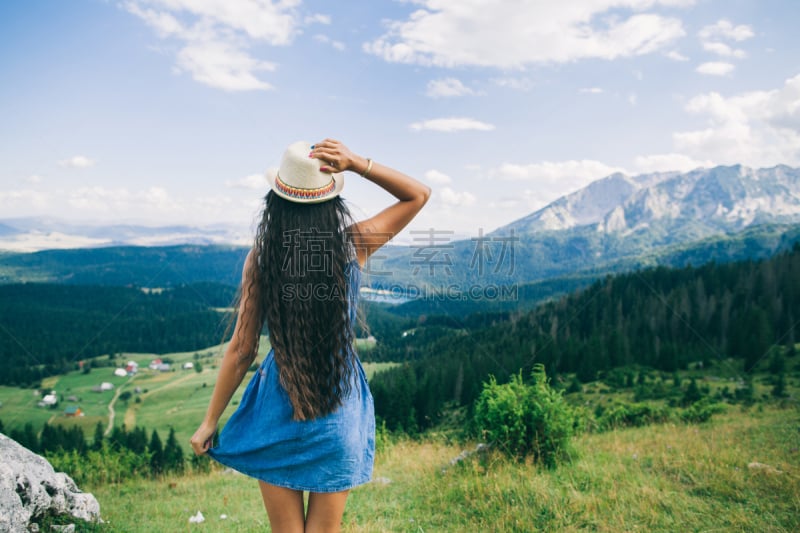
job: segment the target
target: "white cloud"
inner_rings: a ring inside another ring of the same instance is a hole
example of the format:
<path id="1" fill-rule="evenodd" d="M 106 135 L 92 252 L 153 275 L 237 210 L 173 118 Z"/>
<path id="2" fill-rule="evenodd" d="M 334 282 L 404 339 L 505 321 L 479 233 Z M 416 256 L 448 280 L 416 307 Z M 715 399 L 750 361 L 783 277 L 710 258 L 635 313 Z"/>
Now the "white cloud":
<path id="1" fill-rule="evenodd" d="M 697 160 L 683 154 L 675 153 L 669 153 L 665 154 L 655 154 L 644 156 L 639 156 L 634 159 L 634 166 L 635 173 L 649 173 L 671 171 L 679 171 L 684 172 L 696 169 L 702 167 L 708 168 L 714 166 L 714 162 L 709 160 Z"/>
<path id="2" fill-rule="evenodd" d="M 489 208 L 494 209 L 498 209 L 505 210 L 517 207 L 520 202 L 520 198 L 503 198 L 491 201 L 487 204 Z"/>
<path id="3" fill-rule="evenodd" d="M 26 178 L 26 181 L 33 184 L 37 184 L 41 183 L 43 180 L 42 176 L 36 175 L 31 175 Z"/>
<path id="4" fill-rule="evenodd" d="M 736 68 L 733 64 L 725 62 L 707 62 L 699 65 L 695 70 L 699 73 L 707 75 L 722 76 L 730 74 Z"/>
<path id="5" fill-rule="evenodd" d="M 93 166 L 95 163 L 95 161 L 87 157 L 81 155 L 77 155 L 70 158 L 59 161 L 59 165 L 63 167 L 74 168 L 87 168 Z"/>
<path id="6" fill-rule="evenodd" d="M 473 90 L 467 87 L 459 80 L 455 78 L 442 78 L 444 79 L 430 80 L 427 85 L 426 95 L 432 98 L 452 97 L 477 94 Z"/>
<path id="7" fill-rule="evenodd" d="M 712 25 L 706 26 L 697 34 L 705 51 L 727 59 L 742 59 L 748 55 L 743 49 L 735 48 L 727 44 L 722 40 L 732 40 L 738 42 L 751 38 L 754 34 L 750 26 L 744 25 L 734 26 L 729 20 L 723 19 Z M 699 73 L 708 75 L 723 76 L 732 73 L 735 67 L 731 62 L 712 62 L 701 63 L 695 70 Z"/>
<path id="8" fill-rule="evenodd" d="M 493 78 L 489 81 L 501 87 L 522 91 L 529 91 L 535 86 L 535 82 L 529 78 L 509 77 L 505 77 L 501 78 Z"/>
<path id="9" fill-rule="evenodd" d="M 160 37 L 181 36 L 187 37 L 189 32 L 175 17 L 168 13 L 145 8 L 132 1 L 123 4 L 126 10 L 142 19 L 148 25 L 154 29 Z"/>
<path id="10" fill-rule="evenodd" d="M 617 172 L 625 172 L 622 168 L 610 166 L 596 160 L 569 160 L 556 162 L 548 161 L 530 164 L 518 164 L 506 163 L 489 171 L 489 178 L 529 183 L 533 189 L 526 189 L 512 198 L 503 198 L 502 201 L 507 203 L 512 202 L 516 199 L 523 203 L 527 209 L 534 210 L 544 206 L 564 195 L 583 188 L 593 181 Z M 518 190 L 520 186 L 514 185 L 513 189 Z"/>
<path id="11" fill-rule="evenodd" d="M 251 192 L 231 192 L 231 196 L 219 193 L 203 196 L 175 195 L 163 187 L 155 186 L 136 189 L 88 185 L 82 187 L 63 189 L 56 188 L 42 189 L 0 190 L 0 213 L 7 217 L 26 216 L 52 216 L 55 212 L 61 217 L 84 220 L 104 221 L 118 223 L 122 220 L 147 224 L 157 221 L 161 224 L 198 224 L 229 223 L 238 224 L 253 219 L 262 204 L 262 195 L 255 195 Z M 266 192 L 266 185 L 262 184 L 262 189 Z"/>
<path id="12" fill-rule="evenodd" d="M 112 215 L 114 219 L 139 220 L 158 220 L 162 223 L 203 223 L 237 220 L 240 222 L 250 216 L 252 207 L 247 201 L 234 202 L 231 198 L 221 195 L 214 195 L 213 199 L 205 197 L 175 196 L 163 187 L 154 186 L 137 190 L 124 187 L 112 188 L 101 186 L 88 186 L 64 191 L 57 191 L 50 193 L 51 200 L 64 196 L 68 207 L 85 218 L 107 219 Z"/>
<path id="13" fill-rule="evenodd" d="M 673 50 L 666 53 L 666 56 L 670 59 L 681 62 L 689 61 L 689 58 L 685 56 L 676 50 Z"/>
<path id="14" fill-rule="evenodd" d="M 707 41 L 702 43 L 704 49 L 708 51 L 724 57 L 743 58 L 747 55 L 745 51 L 740 49 L 735 49 L 724 43 L 715 41 Z"/>
<path id="15" fill-rule="evenodd" d="M 331 18 L 329 15 L 319 14 L 316 14 L 305 17 L 305 23 L 307 24 L 320 23 L 318 24 L 331 25 Z"/>
<path id="16" fill-rule="evenodd" d="M 322 34 L 317 34 L 313 37 L 315 41 L 332 46 L 336 50 L 342 51 L 346 49 L 346 45 L 342 42 L 337 40 L 332 39 L 326 35 Z"/>
<path id="17" fill-rule="evenodd" d="M 515 190 L 513 197 L 506 195 L 491 201 L 488 205 L 493 209 L 514 210 L 523 209 L 527 212 L 539 209 L 559 198 L 587 186 L 592 182 L 615 173 L 621 173 L 629 175 L 677 170 L 686 171 L 701 167 L 709 167 L 714 165 L 710 160 L 698 160 L 679 153 L 668 153 L 636 157 L 633 170 L 609 165 L 595 160 L 546 161 L 532 164 L 516 164 L 506 163 L 489 171 L 489 178 L 524 183 L 531 187 L 522 187 L 516 184 L 507 188 Z"/>
<path id="18" fill-rule="evenodd" d="M 217 88 L 230 91 L 265 90 L 271 88 L 270 84 L 259 77 L 259 73 L 274 70 L 275 65 L 251 55 L 247 50 L 250 45 L 264 43 L 274 46 L 288 45 L 300 33 L 302 24 L 330 24 L 330 16 L 312 13 L 301 20 L 297 9 L 301 0 L 239 0 L 235 2 L 227 0 L 128 0 L 121 5 L 124 9 L 141 19 L 163 39 L 175 39 L 182 43 L 177 55 L 178 70 L 189 72 L 196 81 Z"/>
<path id="19" fill-rule="evenodd" d="M 529 181 L 557 183 L 563 180 L 575 180 L 588 182 L 624 170 L 618 167 L 613 167 L 595 160 L 569 160 L 556 162 L 547 161 L 525 165 L 506 163 L 489 171 L 489 178 L 516 181 Z"/>
<path id="20" fill-rule="evenodd" d="M 441 0 L 414 0 L 420 7 L 405 20 L 388 21 L 386 33 L 374 41 L 364 44 L 364 50 L 391 62 L 410 63 L 447 67 L 462 66 L 478 66 L 510 69 L 545 63 L 563 63 L 588 58 L 611 59 L 647 54 L 663 48 L 685 34 L 681 20 L 641 11 L 659 5 L 690 5 L 694 1 L 648 0 L 576 0 L 568 2 L 529 2 L 525 0 L 463 0 L 458 2 Z M 627 18 L 618 12 L 625 9 L 633 11 Z M 611 16 L 603 16 L 612 10 L 616 13 Z"/>
<path id="21" fill-rule="evenodd" d="M 298 15 L 295 8 L 299 5 L 300 0 L 239 0 L 235 2 L 223 0 L 132 0 L 125 3 L 124 7 L 133 14 L 138 16 L 157 29 L 163 29 L 165 25 L 153 23 L 154 20 L 163 20 L 172 17 L 177 23 L 179 16 L 198 25 L 210 26 L 226 31 L 234 31 L 256 40 L 265 42 L 271 45 L 288 45 L 299 30 Z M 310 15 L 312 22 L 316 22 L 315 15 Z M 166 27 L 174 27 L 174 23 L 168 23 Z M 177 24 L 185 29 L 188 24 Z M 152 9 L 143 8 L 145 5 L 152 6 Z"/>
<path id="22" fill-rule="evenodd" d="M 437 170 L 433 169 L 427 171 L 424 175 L 427 182 L 439 185 L 446 185 L 452 183 L 452 180 L 450 176 Z"/>
<path id="23" fill-rule="evenodd" d="M 165 188 L 154 186 L 139 190 L 131 190 L 125 187 L 113 188 L 101 186 L 87 186 L 69 190 L 64 193 L 58 191 L 51 193 L 54 198 L 62 194 L 70 208 L 86 217 L 98 216 L 107 217 L 112 214 L 122 218 L 129 217 L 141 219 L 151 218 L 160 220 L 171 221 L 177 220 L 190 216 L 201 216 L 197 204 L 189 199 L 175 199 Z"/>
<path id="24" fill-rule="evenodd" d="M 581 93 L 592 94 L 600 94 L 604 92 L 602 88 L 596 87 L 590 87 L 588 88 L 582 88 L 578 91 Z"/>
<path id="25" fill-rule="evenodd" d="M 476 120 L 471 118 L 463 117 L 451 117 L 445 118 L 432 119 L 413 123 L 408 126 L 415 131 L 427 130 L 445 132 L 452 132 L 472 130 L 485 131 L 490 131 L 495 129 L 494 125 Z"/>
<path id="26" fill-rule="evenodd" d="M 722 38 L 733 40 L 738 42 L 746 40 L 753 37 L 754 33 L 752 29 L 749 25 L 735 25 L 726 19 L 722 19 L 714 24 L 703 27 L 698 34 L 699 38 L 705 41 L 713 39 Z"/>
<path id="27" fill-rule="evenodd" d="M 434 197 L 439 199 L 443 205 L 453 207 L 467 207 L 475 204 L 476 200 L 475 195 L 467 191 L 462 191 L 458 192 L 449 187 L 443 187 L 434 191 Z"/>
<path id="28" fill-rule="evenodd" d="M 711 159 L 720 164 L 740 163 L 758 167 L 780 164 L 800 165 L 800 74 L 787 80 L 779 89 L 747 92 L 728 97 L 715 92 L 698 95 L 688 102 L 686 108 L 690 113 L 707 117 L 707 128 L 675 133 L 673 137 L 677 150 L 697 159 Z"/>
<path id="29" fill-rule="evenodd" d="M 257 190 L 266 190 L 268 186 L 268 183 L 264 174 L 251 174 L 237 180 L 228 180 L 225 184 L 227 188 Z"/>
<path id="30" fill-rule="evenodd" d="M 627 98 L 630 105 L 635 107 L 638 103 L 638 95 L 635 93 L 630 93 Z"/>
<path id="31" fill-rule="evenodd" d="M 39 191 L 27 189 L 15 190 L 4 191 L 0 190 L 0 206 L 4 215 L 25 214 L 15 212 L 21 207 L 39 209 L 45 209 L 49 204 L 49 199 L 47 194 Z"/>
<path id="32" fill-rule="evenodd" d="M 178 53 L 178 66 L 183 70 L 190 72 L 194 80 L 213 87 L 229 91 L 262 90 L 273 88 L 270 84 L 259 79 L 254 72 L 261 71 L 271 71 L 276 68 L 273 64 L 257 60 L 227 43 L 219 41 L 206 41 L 189 44 Z"/>

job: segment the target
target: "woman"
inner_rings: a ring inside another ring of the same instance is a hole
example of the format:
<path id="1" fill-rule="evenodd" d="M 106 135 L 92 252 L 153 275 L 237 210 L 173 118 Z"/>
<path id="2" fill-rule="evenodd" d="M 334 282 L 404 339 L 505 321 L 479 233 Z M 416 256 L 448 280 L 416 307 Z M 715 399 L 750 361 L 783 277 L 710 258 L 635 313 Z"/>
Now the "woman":
<path id="1" fill-rule="evenodd" d="M 353 327 L 361 270 L 370 255 L 403 229 L 427 202 L 431 189 L 402 173 L 355 154 L 339 141 L 327 139 L 314 145 L 294 143 L 285 151 L 277 174 L 268 176 L 271 187 L 254 245 L 245 262 L 237 323 L 221 364 L 219 375 L 204 419 L 190 441 L 195 454 L 208 453 L 218 461 L 258 479 L 272 531 L 339 531 L 349 489 L 370 480 L 374 453 L 374 416 L 372 398 L 353 344 Z M 343 187 L 343 171 L 353 171 L 391 193 L 398 201 L 370 219 L 353 224 L 340 194 Z M 210 448 L 221 415 L 256 357 L 262 324 L 266 323 L 272 348 L 248 386 L 237 409 L 223 429 L 218 447 Z M 303 491 L 309 491 L 308 510 L 304 510 Z"/>

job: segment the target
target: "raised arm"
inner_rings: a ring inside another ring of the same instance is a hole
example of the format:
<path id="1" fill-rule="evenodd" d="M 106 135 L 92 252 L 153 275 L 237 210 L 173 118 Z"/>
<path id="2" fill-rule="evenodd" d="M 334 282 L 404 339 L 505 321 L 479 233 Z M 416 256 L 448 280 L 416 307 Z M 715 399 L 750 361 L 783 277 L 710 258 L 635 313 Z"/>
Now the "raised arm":
<path id="1" fill-rule="evenodd" d="M 394 196 L 398 201 L 374 216 L 356 224 L 353 233 L 358 255 L 359 263 L 363 266 L 369 256 L 403 229 L 416 215 L 427 202 L 432 190 L 427 186 L 397 170 L 355 154 L 339 141 L 328 139 L 314 145 L 310 155 L 328 163 L 320 169 L 329 172 L 353 171 L 376 184 Z"/>
<path id="2" fill-rule="evenodd" d="M 243 270 L 241 295 L 237 319 L 232 338 L 225 352 L 205 418 L 190 440 L 194 452 L 199 455 L 205 453 L 211 445 L 210 440 L 217 428 L 219 419 L 237 388 L 238 388 L 255 357 L 262 323 L 260 313 L 258 284 L 253 282 L 257 267 L 255 253 L 251 250 L 247 257 Z"/>

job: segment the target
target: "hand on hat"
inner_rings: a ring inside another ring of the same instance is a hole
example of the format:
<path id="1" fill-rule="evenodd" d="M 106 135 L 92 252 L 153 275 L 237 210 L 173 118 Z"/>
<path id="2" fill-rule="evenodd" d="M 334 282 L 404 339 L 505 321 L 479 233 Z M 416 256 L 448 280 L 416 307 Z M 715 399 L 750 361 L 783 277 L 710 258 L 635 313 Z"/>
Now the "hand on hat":
<path id="1" fill-rule="evenodd" d="M 361 173 L 358 169 L 364 169 L 367 165 L 367 161 L 362 157 L 356 155 L 342 143 L 336 140 L 330 139 L 326 139 L 313 145 L 309 157 L 320 159 L 323 163 L 319 170 L 330 173 L 341 172 L 349 170 Z"/>

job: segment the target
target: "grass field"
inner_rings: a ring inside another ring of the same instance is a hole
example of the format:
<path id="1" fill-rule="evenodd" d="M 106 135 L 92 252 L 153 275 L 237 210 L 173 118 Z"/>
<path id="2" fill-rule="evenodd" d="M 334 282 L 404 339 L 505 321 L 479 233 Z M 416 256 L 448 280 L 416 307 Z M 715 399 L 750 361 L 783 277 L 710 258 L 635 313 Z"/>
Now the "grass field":
<path id="1" fill-rule="evenodd" d="M 600 433 L 584 433 L 576 437 L 573 461 L 552 470 L 510 460 L 493 451 L 451 466 L 450 461 L 475 443 L 464 444 L 451 437 L 463 421 L 456 416 L 449 429 L 428 433 L 420 440 L 393 438 L 380 441 L 373 482 L 352 491 L 343 523 L 345 532 L 398 531 L 708 531 L 800 532 L 800 410 L 796 401 L 772 399 L 769 375 L 757 374 L 754 380 L 754 406 L 729 405 L 708 423 L 697 425 L 674 423 Z M 38 431 L 44 422 L 81 425 L 90 439 L 96 422 L 108 423 L 108 406 L 116 392 L 133 392 L 127 401 L 115 401 L 115 424 L 158 429 L 163 440 L 171 427 L 188 455 L 188 439 L 201 420 L 210 397 L 223 346 L 167 355 L 176 370 L 162 373 L 146 369 L 154 354 L 119 354 L 118 361 L 136 360 L 142 370 L 134 377 L 115 377 L 112 368 L 95 368 L 88 374 L 73 372 L 46 380 L 43 387 L 56 390 L 62 398 L 75 395 L 87 416 L 80 418 L 63 417 L 64 402 L 56 409 L 36 407 L 40 398 L 32 390 L 0 387 L 0 418 L 7 430 L 30 421 Z M 125 532 L 178 531 L 251 532 L 269 530 L 256 482 L 241 475 L 216 469 L 209 473 L 157 480 L 132 480 L 123 484 L 81 487 L 96 494 L 107 524 L 98 530 Z M 573 404 L 592 410 L 602 404 L 634 401 L 632 389 L 613 389 L 596 381 L 567 396 Z M 690 369 L 680 374 L 684 381 L 696 376 L 713 396 L 724 388 L 734 389 L 740 379 L 734 363 L 713 369 Z M 795 362 L 786 384 L 795 399 L 800 383 Z M 90 389 L 104 380 L 113 383 L 116 390 L 96 393 Z M 393 364 L 364 364 L 368 376 Z M 207 517 L 203 524 L 189 524 L 188 519 L 199 510 Z M 671 376 L 651 372 L 649 379 L 670 385 Z M 231 414 L 245 386 L 241 386 L 222 420 Z M 200 363 L 202 371 L 180 369 L 183 362 Z M 265 340 L 259 359 L 269 350 Z"/>
<path id="2" fill-rule="evenodd" d="M 659 425 L 577 437 L 574 461 L 552 470 L 515 462 L 492 453 L 451 466 L 449 462 L 463 449 L 433 435 L 422 441 L 400 440 L 382 447 L 376 456 L 375 481 L 352 491 L 344 519 L 345 532 L 407 531 L 412 532 L 447 531 L 651 531 L 655 532 L 702 531 L 792 532 L 800 530 L 800 458 L 798 447 L 800 412 L 795 408 L 770 407 L 745 411 L 734 407 L 705 425 Z M 138 481 L 119 486 L 85 487 L 97 496 L 110 531 L 138 532 L 165 531 L 253 532 L 268 530 L 268 523 L 255 481 L 235 473 L 215 471 L 207 475 L 195 475 L 158 481 Z M 189 524 L 188 518 L 200 510 L 207 519 L 203 524 Z"/>
<path id="3" fill-rule="evenodd" d="M 67 425 L 80 425 L 88 438 L 92 438 L 95 426 L 100 421 L 105 428 L 109 422 L 109 405 L 117 392 L 131 392 L 128 401 L 118 400 L 113 405 L 115 411 L 114 426 L 124 425 L 129 429 L 139 425 L 150 431 L 156 428 L 163 439 L 171 428 L 175 430 L 177 439 L 185 451 L 189 451 L 188 441 L 203 418 L 218 374 L 218 366 L 225 345 L 194 351 L 161 355 L 124 353 L 117 355 L 116 360 L 122 364 L 130 360 L 138 362 L 140 370 L 134 377 L 118 377 L 113 374 L 115 367 L 94 368 L 87 374 L 77 371 L 44 379 L 41 387 L 46 391 L 55 390 L 62 400 L 56 409 L 37 407 L 41 397 L 32 390 L 0 386 L 0 419 L 7 430 L 30 422 L 38 432 L 45 423 Z M 248 372 L 221 420 L 221 426 L 233 412 L 252 374 Z M 151 371 L 148 366 L 154 358 L 170 359 L 173 363 L 169 372 Z M 390 367 L 394 363 L 363 363 L 368 379 L 377 371 Z M 64 409 L 70 405 L 79 406 L 86 416 L 70 418 L 63 416 Z M 103 382 L 113 383 L 114 390 L 94 393 L 91 388 Z M 270 347 L 268 340 L 264 337 L 260 344 L 258 361 L 263 360 Z M 183 370 L 182 365 L 187 362 L 200 363 L 203 371 Z M 368 350 L 373 343 L 358 339 L 358 350 Z M 77 401 L 66 401 L 71 396 L 77 397 Z"/>

